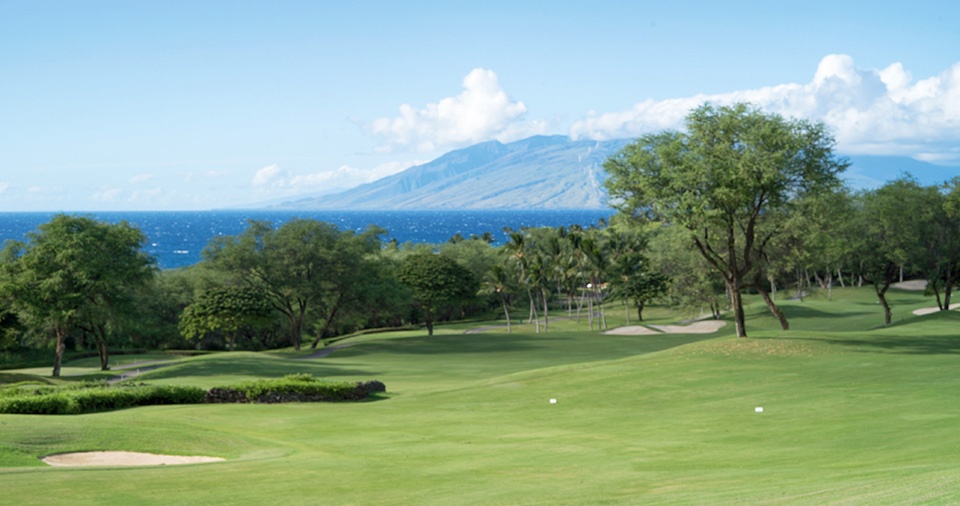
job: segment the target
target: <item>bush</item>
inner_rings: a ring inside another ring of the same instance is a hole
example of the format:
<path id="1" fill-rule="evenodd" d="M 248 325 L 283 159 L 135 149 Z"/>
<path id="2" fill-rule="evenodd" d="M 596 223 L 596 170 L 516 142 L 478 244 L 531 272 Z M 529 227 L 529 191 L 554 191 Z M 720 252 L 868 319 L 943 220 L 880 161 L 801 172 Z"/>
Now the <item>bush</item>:
<path id="1" fill-rule="evenodd" d="M 108 385 L 103 382 L 88 382 L 66 386 L 38 386 L 27 390 L 10 387 L 0 390 L 0 413 L 13 414 L 79 414 L 114 410 L 137 406 L 210 403 L 244 403 L 323 402 L 356 401 L 366 399 L 372 394 L 386 391 L 384 384 L 378 381 L 359 382 L 355 384 L 344 382 L 326 382 L 307 374 L 297 374 L 278 379 L 269 379 L 246 382 L 223 388 L 213 388 L 209 392 L 196 387 L 139 384 L 127 385 Z"/>
<path id="2" fill-rule="evenodd" d="M 326 382 L 307 374 L 289 375 L 279 379 L 267 379 L 241 383 L 227 387 L 211 389 L 207 396 L 207 402 L 216 403 L 243 403 L 247 402 L 266 403 L 297 402 L 323 402 L 356 401 L 368 398 L 371 393 L 385 391 L 385 386 L 377 381 L 353 384 L 345 382 Z"/>
<path id="3" fill-rule="evenodd" d="M 135 386 L 117 386 L 65 387 L 52 390 L 46 388 L 15 396 L 0 398 L 0 413 L 15 414 L 79 414 L 114 410 L 137 406 L 169 404 L 194 404 L 204 402 L 205 391 L 195 387 L 167 386 L 153 386 L 140 384 Z"/>

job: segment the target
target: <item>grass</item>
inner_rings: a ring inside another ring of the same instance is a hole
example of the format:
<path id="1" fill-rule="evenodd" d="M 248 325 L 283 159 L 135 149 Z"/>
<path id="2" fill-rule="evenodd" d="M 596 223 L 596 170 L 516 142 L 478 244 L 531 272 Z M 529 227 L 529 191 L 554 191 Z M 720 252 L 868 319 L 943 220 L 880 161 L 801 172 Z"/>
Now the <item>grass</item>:
<path id="1" fill-rule="evenodd" d="M 882 312 L 866 289 L 835 290 L 832 302 L 821 295 L 782 304 L 794 330 L 782 332 L 760 303 L 749 305 L 748 339 L 731 338 L 731 325 L 714 335 L 610 336 L 586 330 L 586 322 L 552 321 L 548 335 L 529 332 L 465 334 L 460 326 L 442 326 L 432 339 L 417 331 L 362 336 L 338 344 L 359 343 L 322 359 L 302 360 L 309 352 L 225 353 L 180 359 L 172 366 L 145 373 L 140 379 L 156 383 L 214 386 L 252 378 L 307 372 L 339 380 L 381 379 L 389 388 L 386 400 L 353 404 L 220 405 L 147 407 L 101 414 L 55 417 L 0 415 L 0 483 L 10 504 L 266 504 L 814 504 L 951 504 L 960 501 L 958 464 L 960 404 L 952 401 L 960 389 L 960 312 L 913 317 L 910 310 L 932 305 L 931 299 L 912 292 L 891 292 L 896 324 L 881 329 Z M 143 468 L 47 469 L 37 458 L 54 452 L 105 449 L 226 457 L 225 463 Z M 658 323 L 672 323 L 670 311 L 658 307 L 649 316 Z M 611 325 L 623 323 L 618 305 L 607 313 Z"/>

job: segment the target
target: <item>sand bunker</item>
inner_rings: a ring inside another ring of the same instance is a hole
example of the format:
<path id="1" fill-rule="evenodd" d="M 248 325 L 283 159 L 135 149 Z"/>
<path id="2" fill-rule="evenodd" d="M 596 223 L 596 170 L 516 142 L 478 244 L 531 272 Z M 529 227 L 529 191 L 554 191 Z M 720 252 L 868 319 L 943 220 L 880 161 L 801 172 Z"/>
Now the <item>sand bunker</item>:
<path id="1" fill-rule="evenodd" d="M 724 326 L 727 322 L 716 320 L 709 320 L 695 322 L 685 326 L 673 325 L 659 326 L 661 325 L 637 326 L 630 326 L 620 327 L 604 332 L 604 334 L 619 335 L 650 335 L 662 333 L 673 334 L 699 334 L 712 333 L 717 331 Z"/>
<path id="2" fill-rule="evenodd" d="M 626 326 L 620 327 L 603 332 L 603 334 L 614 335 L 652 335 L 663 333 L 644 326 L 637 325 L 635 326 Z"/>
<path id="3" fill-rule="evenodd" d="M 219 457 L 163 455 L 121 451 L 94 451 L 90 452 L 69 453 L 53 455 L 43 458 L 42 461 L 49 465 L 61 467 L 76 466 L 140 466 L 175 465 L 222 461 L 225 459 Z"/>
<path id="4" fill-rule="evenodd" d="M 935 313 L 941 310 L 939 307 L 928 307 L 930 308 L 925 308 L 914 310 L 912 313 L 919 316 L 924 315 Z M 954 310 L 960 307 L 960 303 L 950 304 L 949 309 Z"/>
<path id="5" fill-rule="evenodd" d="M 891 287 L 892 288 L 911 291 L 921 291 L 925 290 L 927 284 L 927 280 L 910 280 L 892 284 Z"/>

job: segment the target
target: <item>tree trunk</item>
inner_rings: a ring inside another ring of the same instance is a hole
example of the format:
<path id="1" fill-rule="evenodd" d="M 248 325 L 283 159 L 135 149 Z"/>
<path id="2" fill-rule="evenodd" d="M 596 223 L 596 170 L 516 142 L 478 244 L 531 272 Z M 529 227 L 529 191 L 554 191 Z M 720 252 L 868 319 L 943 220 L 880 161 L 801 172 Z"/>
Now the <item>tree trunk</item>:
<path id="1" fill-rule="evenodd" d="M 833 279 L 832 274 L 828 272 L 827 275 L 827 284 L 828 296 L 828 300 L 832 301 L 832 295 Z"/>
<path id="2" fill-rule="evenodd" d="M 60 375 L 62 360 L 65 349 L 66 329 L 67 328 L 56 325 L 55 330 L 57 340 L 55 350 L 55 359 L 52 374 L 53 377 L 59 377 Z"/>
<path id="3" fill-rule="evenodd" d="M 592 289 L 587 300 L 588 306 L 588 319 L 591 331 L 594 330 L 594 319 L 593 298 Z"/>
<path id="4" fill-rule="evenodd" d="M 932 288 L 939 311 L 945 310 L 948 306 L 946 306 L 942 303 L 940 295 L 938 279 L 934 278 L 928 282 L 928 286 Z"/>
<path id="5" fill-rule="evenodd" d="M 951 268 L 948 268 L 946 272 L 945 278 L 944 289 L 944 309 L 949 310 L 951 303 L 951 299 L 952 291 L 955 281 L 953 271 Z"/>
<path id="6" fill-rule="evenodd" d="M 889 287 L 889 283 L 884 283 L 884 285 L 881 289 L 878 284 L 875 283 L 874 286 L 878 297 L 884 309 L 885 325 L 890 325 L 892 321 L 892 311 L 887 300 L 886 301 L 885 294 Z"/>
<path id="7" fill-rule="evenodd" d="M 784 330 L 789 330 L 789 324 L 785 316 L 766 291 L 762 285 L 762 279 L 758 273 L 755 278 L 755 287 L 761 295 L 765 303 L 770 311 L 778 320 L 783 331 Z"/>
<path id="8" fill-rule="evenodd" d="M 532 291 L 528 288 L 527 290 L 528 294 L 528 297 L 530 305 L 528 316 L 528 323 L 532 323 L 536 315 L 535 304 L 534 296 Z"/>
<path id="9" fill-rule="evenodd" d="M 102 371 L 106 371 L 110 370 L 109 361 L 109 356 L 107 338 L 107 331 L 105 326 L 101 324 L 94 326 L 94 335 L 95 345 L 98 351 Z"/>
<path id="10" fill-rule="evenodd" d="M 642 322 L 643 320 L 642 316 L 642 312 L 644 308 L 644 301 L 640 300 L 642 301 L 637 301 L 638 320 Z"/>
<path id="11" fill-rule="evenodd" d="M 826 283 L 824 279 L 820 277 L 818 272 L 815 269 L 814 273 L 814 277 L 818 285 L 821 289 L 825 289 L 826 287 Z"/>
<path id="12" fill-rule="evenodd" d="M 504 298 L 501 293 L 501 299 L 504 312 L 507 325 L 507 330 L 509 335 L 511 332 L 511 326 L 509 312 L 505 296 Z"/>
<path id="13" fill-rule="evenodd" d="M 544 289 L 540 289 L 540 297 L 542 301 L 543 305 L 544 323 L 543 330 L 544 328 L 544 333 L 548 333 L 548 303 L 547 296 Z"/>
<path id="14" fill-rule="evenodd" d="M 776 298 L 777 290 L 777 286 L 775 280 L 772 276 L 768 276 L 769 284 L 770 282 L 771 292 L 771 297 L 775 302 Z"/>
<path id="15" fill-rule="evenodd" d="M 740 290 L 739 280 L 735 278 L 733 280 L 727 283 L 728 292 L 730 295 L 730 301 L 734 314 L 734 318 L 736 329 L 737 337 L 747 337 L 745 325 L 745 318 Z"/>
<path id="16" fill-rule="evenodd" d="M 432 336 L 434 331 L 433 320 L 432 318 L 427 318 L 425 322 L 428 332 L 428 336 Z"/>
<path id="17" fill-rule="evenodd" d="M 842 275 L 842 271 L 840 267 L 838 267 L 837 270 L 837 276 L 842 288 L 846 288 L 845 287 L 844 281 Z"/>
<path id="18" fill-rule="evenodd" d="M 311 349 L 315 349 L 321 340 L 326 337 L 332 324 L 335 320 L 340 308 L 343 306 L 344 302 L 342 296 L 337 298 L 337 302 L 331 310 L 329 317 L 325 320 L 323 328 L 319 332 L 311 344 Z"/>

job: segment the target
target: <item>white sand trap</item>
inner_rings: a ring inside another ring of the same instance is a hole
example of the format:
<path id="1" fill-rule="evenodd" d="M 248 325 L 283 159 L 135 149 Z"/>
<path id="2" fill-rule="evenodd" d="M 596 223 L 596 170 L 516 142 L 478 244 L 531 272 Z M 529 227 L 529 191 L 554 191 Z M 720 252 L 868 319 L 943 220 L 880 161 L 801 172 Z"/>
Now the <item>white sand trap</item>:
<path id="1" fill-rule="evenodd" d="M 89 466 L 141 466 L 174 465 L 224 461 L 220 457 L 163 455 L 122 451 L 94 451 L 90 452 L 68 453 L 48 456 L 42 459 L 47 465 L 62 467 Z"/>
<path id="2" fill-rule="evenodd" d="M 695 322 L 685 326 L 675 325 L 668 325 L 630 326 L 620 327 L 604 332 L 604 334 L 619 335 L 653 335 L 662 333 L 671 334 L 699 334 L 712 333 L 717 331 L 727 323 L 719 320 L 708 320 Z"/>
<path id="3" fill-rule="evenodd" d="M 930 307 L 928 308 L 923 308 L 915 310 L 912 313 L 919 316 L 936 313 L 936 312 L 940 311 L 939 307 Z M 949 309 L 954 310 L 960 307 L 960 303 L 950 304 Z"/>
<path id="4" fill-rule="evenodd" d="M 685 326 L 673 325 L 660 326 L 658 325 L 651 325 L 651 327 L 669 334 L 703 334 L 715 332 L 726 325 L 726 322 L 719 320 L 708 320 L 704 321 L 698 321 Z"/>
<path id="5" fill-rule="evenodd" d="M 913 291 L 921 291 L 925 290 L 927 284 L 927 280 L 909 280 L 906 281 L 895 283 L 889 286 L 897 289 Z"/>
<path id="6" fill-rule="evenodd" d="M 626 326 L 620 327 L 603 332 L 603 334 L 612 335 L 653 335 L 662 333 L 644 326 L 637 325 L 635 326 Z"/>

